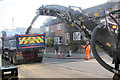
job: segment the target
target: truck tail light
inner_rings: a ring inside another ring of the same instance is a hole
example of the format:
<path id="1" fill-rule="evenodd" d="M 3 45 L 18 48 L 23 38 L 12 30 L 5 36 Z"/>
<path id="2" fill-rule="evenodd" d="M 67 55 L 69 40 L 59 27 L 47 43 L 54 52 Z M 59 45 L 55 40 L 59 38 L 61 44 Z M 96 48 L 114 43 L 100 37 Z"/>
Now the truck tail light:
<path id="1" fill-rule="evenodd" d="M 43 52 L 45 50 L 41 49 L 43 50 L 39 50 L 39 52 Z"/>
<path id="2" fill-rule="evenodd" d="M 17 56 L 19 53 L 20 52 L 17 52 Z"/>
<path id="3" fill-rule="evenodd" d="M 42 50 L 37 50 L 40 52 Z"/>
<path id="4" fill-rule="evenodd" d="M 17 52 L 17 55 L 22 55 L 22 52 Z"/>

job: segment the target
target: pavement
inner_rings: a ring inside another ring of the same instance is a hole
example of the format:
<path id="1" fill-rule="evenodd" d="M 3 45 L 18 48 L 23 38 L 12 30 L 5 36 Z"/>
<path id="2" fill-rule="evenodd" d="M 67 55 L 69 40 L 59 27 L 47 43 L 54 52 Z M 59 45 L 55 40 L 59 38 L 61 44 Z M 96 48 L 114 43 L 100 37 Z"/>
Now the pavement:
<path id="1" fill-rule="evenodd" d="M 37 63 L 25 64 L 17 65 L 19 72 L 18 70 L 19 74 L 19 78 L 112 78 L 113 76 L 113 74 L 104 68 L 94 59 L 87 60 L 83 59 L 66 59 L 54 58 L 50 58 L 44 57 L 44 59 L 42 63 Z"/>
<path id="2" fill-rule="evenodd" d="M 59 57 L 53 53 L 47 53 L 43 56 L 45 56 L 42 63 L 37 62 L 37 63 L 24 64 L 18 65 L 17 65 L 19 72 L 18 70 L 19 74 L 19 78 L 111 78 L 111 80 L 114 74 L 107 70 L 99 64 L 96 60 L 96 59 L 85 60 L 85 56 L 84 53 L 72 53 L 70 57 L 67 57 L 68 53 L 61 53 L 61 57 Z M 109 61 L 110 65 L 112 65 L 109 56 L 108 56 L 103 52 L 99 52 L 100 56 L 106 60 Z M 90 58 L 94 58 L 93 57 L 90 53 Z"/>
<path id="3" fill-rule="evenodd" d="M 97 74 L 103 76 L 109 77 L 113 76 L 113 74 L 101 66 L 96 60 L 93 55 L 93 54 L 90 53 L 89 56 L 90 54 L 90 60 L 85 60 L 85 53 L 71 53 L 73 54 L 69 57 L 66 56 L 70 54 L 66 53 L 62 54 L 61 52 L 61 57 L 57 57 L 59 56 L 54 54 L 56 53 L 47 53 L 46 52 L 45 57 L 51 58 L 62 59 L 67 59 L 65 60 L 71 59 L 71 60 L 75 59 L 76 60 L 77 59 L 81 61 L 77 62 L 79 61 L 75 62 L 72 62 L 72 66 L 71 63 L 59 64 L 54 64 L 57 66 L 65 68 L 74 70 L 84 72 L 95 74 Z M 98 53 L 103 60 L 104 61 L 108 64 L 112 66 L 114 66 L 112 63 L 112 58 L 111 58 L 106 54 L 103 52 L 98 52 Z M 89 68 L 88 66 L 89 64 Z"/>
<path id="4" fill-rule="evenodd" d="M 69 59 L 85 59 L 85 53 L 71 53 L 71 56 L 69 56 L 69 53 L 61 53 L 61 57 L 58 56 L 58 54 L 52 53 L 47 53 L 43 56 L 50 58 L 56 58 Z M 92 54 L 90 52 L 90 59 L 93 59 L 94 58 Z"/>
<path id="5" fill-rule="evenodd" d="M 44 54 L 44 57 L 50 58 L 54 58 L 67 59 L 87 59 L 85 57 L 85 53 L 71 53 L 71 56 L 68 57 L 69 53 L 61 53 L 61 57 L 58 56 L 58 54 L 52 53 L 48 53 Z M 107 55 L 106 53 L 102 52 L 98 52 L 98 54 L 103 60 L 104 61 L 107 63 L 111 64 L 112 62 L 112 58 Z M 95 59 L 92 53 L 89 53 L 90 60 L 91 59 Z"/>
<path id="6" fill-rule="evenodd" d="M 85 72 L 89 74 L 97 75 L 102 76 L 99 78 L 106 78 L 104 77 L 111 78 L 112 78 L 113 74 L 112 72 L 111 74 L 111 72 L 107 70 L 103 67 L 94 59 L 87 60 L 83 59 L 81 59 L 78 61 L 72 62 L 60 64 L 54 64 L 54 65 L 59 67 L 64 68 L 71 70 L 80 71 L 81 72 Z"/>
<path id="7" fill-rule="evenodd" d="M 83 60 L 87 59 L 85 57 L 85 53 L 72 53 L 70 57 L 67 57 L 68 54 L 69 56 L 69 53 L 63 53 L 65 54 L 61 53 L 61 57 L 60 57 L 56 54 L 55 56 L 55 53 L 47 53 L 43 56 L 49 58 L 63 59 L 85 59 Z M 103 52 L 98 52 L 98 54 L 103 61 L 110 65 L 114 67 L 114 64 L 113 66 L 112 61 L 113 59 Z M 90 60 L 92 59 L 95 59 L 92 53 L 89 54 Z"/>
<path id="8" fill-rule="evenodd" d="M 96 60 L 96 59 L 85 60 L 85 57 L 84 53 L 73 53 L 72 52 L 71 57 L 67 57 L 68 53 L 61 53 L 61 57 L 59 57 L 53 53 L 47 53 L 43 56 L 45 56 L 42 63 L 38 63 L 40 62 L 35 63 L 25 64 L 17 65 L 19 72 L 18 70 L 19 74 L 19 78 L 111 78 L 111 80 L 114 74 L 102 67 Z M 109 61 L 110 65 L 112 65 L 110 60 L 112 59 L 108 57 L 110 56 L 108 56 L 103 52 L 98 53 L 100 54 L 102 58 L 107 59 L 105 60 Z M 90 53 L 90 57 L 93 58 L 93 57 Z"/>

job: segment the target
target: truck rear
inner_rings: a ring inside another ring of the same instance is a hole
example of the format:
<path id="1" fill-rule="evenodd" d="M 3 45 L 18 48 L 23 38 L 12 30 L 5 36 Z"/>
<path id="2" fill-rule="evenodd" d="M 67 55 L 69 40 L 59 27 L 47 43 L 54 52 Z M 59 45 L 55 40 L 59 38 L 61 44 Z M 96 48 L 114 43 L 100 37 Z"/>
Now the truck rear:
<path id="1" fill-rule="evenodd" d="M 30 34 L 26 35 L 16 35 L 12 37 L 3 37 L 3 58 L 4 58 L 8 59 L 11 63 L 16 64 L 17 64 L 24 61 L 37 61 L 42 62 L 43 58 L 44 50 L 46 45 L 45 38 L 45 34 Z"/>

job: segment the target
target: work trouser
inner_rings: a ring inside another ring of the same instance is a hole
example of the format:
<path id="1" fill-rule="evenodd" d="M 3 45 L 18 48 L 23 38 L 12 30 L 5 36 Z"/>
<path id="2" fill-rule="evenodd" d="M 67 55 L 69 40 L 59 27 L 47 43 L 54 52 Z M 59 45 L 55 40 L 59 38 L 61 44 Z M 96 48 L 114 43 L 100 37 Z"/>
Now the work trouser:
<path id="1" fill-rule="evenodd" d="M 89 51 L 85 51 L 85 56 L 88 61 L 89 59 Z"/>

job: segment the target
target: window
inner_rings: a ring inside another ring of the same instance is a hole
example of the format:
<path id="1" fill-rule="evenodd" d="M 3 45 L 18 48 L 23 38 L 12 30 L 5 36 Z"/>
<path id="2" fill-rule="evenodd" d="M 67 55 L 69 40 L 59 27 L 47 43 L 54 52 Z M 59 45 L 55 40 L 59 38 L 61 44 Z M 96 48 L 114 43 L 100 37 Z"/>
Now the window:
<path id="1" fill-rule="evenodd" d="M 62 28 L 62 24 L 58 24 L 57 26 L 57 30 L 61 30 Z"/>
<path id="2" fill-rule="evenodd" d="M 48 32 L 49 31 L 49 27 L 45 27 L 45 31 Z"/>
<path id="3" fill-rule="evenodd" d="M 73 35 L 73 40 L 81 40 L 81 33 L 79 32 L 74 32 Z"/>
<path id="4" fill-rule="evenodd" d="M 62 37 L 54 37 L 54 44 L 62 44 Z"/>
<path id="5" fill-rule="evenodd" d="M 69 39 L 69 33 L 65 33 L 65 45 L 68 45 Z"/>
<path id="6" fill-rule="evenodd" d="M 49 31 L 52 32 L 56 32 L 53 30 Z"/>

